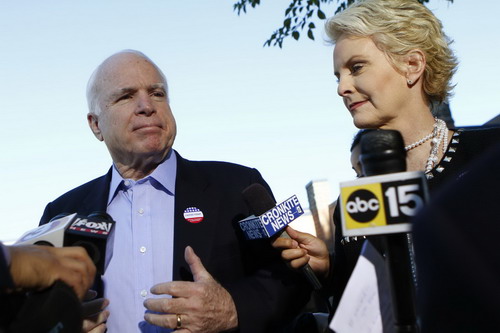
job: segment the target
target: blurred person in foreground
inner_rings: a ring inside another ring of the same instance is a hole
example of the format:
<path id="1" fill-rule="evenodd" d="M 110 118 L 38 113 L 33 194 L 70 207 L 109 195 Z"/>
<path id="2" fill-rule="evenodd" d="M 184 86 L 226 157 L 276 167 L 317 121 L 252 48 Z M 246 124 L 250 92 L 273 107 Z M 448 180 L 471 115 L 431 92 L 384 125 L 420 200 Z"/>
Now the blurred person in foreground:
<path id="1" fill-rule="evenodd" d="M 169 332 L 173 330 L 185 332 L 216 332 L 234 330 L 241 332 L 275 332 L 307 302 L 310 291 L 301 275 L 289 271 L 277 252 L 267 240 L 246 242 L 236 222 L 252 214 L 241 193 L 250 184 L 259 183 L 270 189 L 257 170 L 230 163 L 190 161 L 183 158 L 172 148 L 176 134 L 176 123 L 169 105 L 167 82 L 161 70 L 147 57 L 138 51 L 126 50 L 110 56 L 93 73 L 88 84 L 87 95 L 89 106 L 88 123 L 95 137 L 106 144 L 114 164 L 107 174 L 70 191 L 47 205 L 40 224 L 47 223 L 52 217 L 63 212 L 75 212 L 82 214 L 104 209 L 116 222 L 113 256 L 102 279 L 104 297 L 110 301 L 109 309 L 110 315 L 106 325 L 109 332 Z"/>
<path id="2" fill-rule="evenodd" d="M 471 163 L 466 174 L 455 182 L 449 182 L 436 191 L 432 201 L 414 218 L 413 230 L 418 279 L 418 311 L 421 322 L 421 332 L 444 332 L 465 333 L 500 332 L 500 318 L 497 313 L 500 308 L 500 254 L 497 243 L 497 236 L 500 232 L 500 217 L 498 210 L 500 179 L 500 145 L 496 144 L 493 148 Z"/>
<path id="3" fill-rule="evenodd" d="M 0 321 L 0 330 L 12 331 L 27 330 L 47 331 L 59 327 L 61 332 L 69 332 L 68 329 L 88 329 L 89 321 L 83 326 L 81 303 L 93 282 L 96 271 L 96 267 L 83 247 L 72 247 L 58 248 L 47 246 L 32 245 L 28 246 L 7 246 L 0 243 L 0 293 L 2 313 Z"/>
<path id="4" fill-rule="evenodd" d="M 445 122 L 434 117 L 431 112 L 432 104 L 444 102 L 452 90 L 451 79 L 456 69 L 457 61 L 450 47 L 451 42 L 443 31 L 441 23 L 430 10 L 415 0 L 367 0 L 357 2 L 327 21 L 326 32 L 335 45 L 333 54 L 334 72 L 338 80 L 338 93 L 353 118 L 354 125 L 361 129 L 390 129 L 401 131 L 407 153 L 407 171 L 422 170 L 427 177 L 431 194 L 445 183 L 459 179 L 468 171 L 467 165 L 494 143 L 500 141 L 500 130 L 496 128 L 447 128 Z M 292 240 L 278 239 L 274 242 L 274 247 L 284 249 L 281 256 L 290 262 L 292 267 L 300 267 L 307 262 L 331 289 L 336 307 L 359 256 L 363 241 L 362 237 L 342 237 L 341 226 L 336 224 L 335 253 L 330 256 L 321 240 L 309 235 L 287 228 Z M 333 221 L 340 222 L 338 208 Z"/>

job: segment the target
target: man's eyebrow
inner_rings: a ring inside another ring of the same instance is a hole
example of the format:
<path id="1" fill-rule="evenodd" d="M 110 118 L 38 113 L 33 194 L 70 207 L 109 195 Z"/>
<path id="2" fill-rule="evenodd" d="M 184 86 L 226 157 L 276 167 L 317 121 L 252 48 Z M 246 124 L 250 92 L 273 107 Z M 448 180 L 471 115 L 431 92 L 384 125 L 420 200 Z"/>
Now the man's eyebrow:
<path id="1" fill-rule="evenodd" d="M 136 93 L 138 89 L 137 88 L 129 87 L 125 87 L 116 90 L 109 95 L 109 97 L 111 100 L 119 97 L 125 94 L 131 94 Z M 166 93 L 165 84 L 161 83 L 156 83 L 154 84 L 153 84 L 148 87 L 148 91 L 152 91 L 157 89 L 161 89 Z"/>
<path id="2" fill-rule="evenodd" d="M 111 98 L 120 96 L 124 94 L 131 93 L 133 93 L 138 90 L 137 89 L 129 87 L 125 87 L 127 88 L 122 88 L 118 89 L 111 93 L 110 98 L 111 96 Z"/>
<path id="3" fill-rule="evenodd" d="M 160 89 L 164 91 L 166 91 L 165 84 L 161 83 L 158 83 L 150 85 L 148 90 L 151 90 Z"/>

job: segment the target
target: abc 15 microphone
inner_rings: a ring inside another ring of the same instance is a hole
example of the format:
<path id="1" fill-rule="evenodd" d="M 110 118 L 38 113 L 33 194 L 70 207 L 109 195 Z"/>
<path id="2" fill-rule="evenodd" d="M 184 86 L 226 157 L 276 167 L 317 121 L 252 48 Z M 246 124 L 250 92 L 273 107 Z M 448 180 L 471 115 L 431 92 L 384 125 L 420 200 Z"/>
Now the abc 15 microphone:
<path id="1" fill-rule="evenodd" d="M 340 183 L 340 202 L 342 231 L 344 237 L 357 236 L 372 236 L 379 241 L 381 254 L 385 257 L 390 281 L 396 332 L 418 332 L 415 291 L 417 282 L 411 233 L 411 220 L 425 204 L 428 200 L 427 180 L 424 173 L 420 171 L 406 172 L 406 151 L 401 133 L 394 130 L 379 130 L 367 131 L 360 139 L 360 161 L 365 176 L 356 180 Z"/>
<path id="2" fill-rule="evenodd" d="M 365 132 L 360 139 L 360 153 L 359 160 L 365 176 L 355 180 L 340 183 L 340 194 L 342 229 L 344 236 L 361 236 L 410 232 L 411 228 L 410 220 L 424 205 L 428 200 L 427 180 L 423 172 L 419 171 L 406 172 L 406 151 L 400 131 L 379 129 Z"/>
<path id="3" fill-rule="evenodd" d="M 411 231 L 411 219 L 424 205 L 428 200 L 427 181 L 423 172 L 413 171 L 388 174 L 384 175 L 367 177 L 340 183 L 342 230 L 344 236 L 363 236 L 407 232 Z"/>

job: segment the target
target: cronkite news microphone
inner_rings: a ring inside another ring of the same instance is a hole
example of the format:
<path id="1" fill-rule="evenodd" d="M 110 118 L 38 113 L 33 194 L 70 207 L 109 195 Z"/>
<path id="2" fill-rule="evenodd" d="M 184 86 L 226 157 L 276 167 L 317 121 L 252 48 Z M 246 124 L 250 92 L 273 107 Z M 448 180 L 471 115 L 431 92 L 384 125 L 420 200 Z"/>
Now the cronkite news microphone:
<path id="1" fill-rule="evenodd" d="M 291 222 L 304 213 L 298 199 L 295 195 L 281 203 L 277 204 L 264 186 L 258 183 L 254 183 L 243 190 L 242 194 L 250 209 L 255 214 L 239 222 L 239 226 L 248 240 L 255 239 L 281 237 L 290 238 L 288 234 L 283 229 Z M 301 269 L 308 280 L 316 291 L 322 289 L 322 285 L 312 270 L 309 264 L 305 264 Z"/>
<path id="2" fill-rule="evenodd" d="M 104 274 L 113 252 L 114 228 L 115 223 L 107 213 L 99 212 L 86 216 L 78 215 L 75 213 L 68 215 L 59 215 L 51 219 L 51 221 L 39 227 L 26 232 L 14 245 L 47 245 L 57 247 L 76 246 L 80 246 L 86 249 L 90 257 L 93 261 L 99 274 Z"/>
<path id="3" fill-rule="evenodd" d="M 400 132 L 393 130 L 375 130 L 364 134 L 360 141 L 361 148 L 360 161 L 365 176 L 354 181 L 340 183 L 342 227 L 344 236 L 362 236 L 379 235 L 389 270 L 390 279 L 394 309 L 395 327 L 397 332 L 417 332 L 415 294 L 416 278 L 411 239 L 411 220 L 428 200 L 427 181 L 423 172 L 406 172 L 406 153 L 403 140 Z"/>

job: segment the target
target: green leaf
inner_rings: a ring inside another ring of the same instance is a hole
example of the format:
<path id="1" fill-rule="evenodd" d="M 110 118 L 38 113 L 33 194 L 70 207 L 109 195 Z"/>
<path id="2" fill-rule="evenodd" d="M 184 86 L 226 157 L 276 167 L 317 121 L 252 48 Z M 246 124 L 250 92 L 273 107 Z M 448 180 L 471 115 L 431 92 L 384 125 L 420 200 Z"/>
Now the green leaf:
<path id="1" fill-rule="evenodd" d="M 292 33 L 292 37 L 296 40 L 298 40 L 300 35 L 301 34 L 297 31 L 293 31 Z"/>
<path id="2" fill-rule="evenodd" d="M 315 24 L 312 22 L 310 22 L 308 26 L 310 27 L 308 28 L 314 29 L 315 28 Z"/>
<path id="3" fill-rule="evenodd" d="M 288 29 L 290 28 L 291 20 L 291 18 L 286 18 L 288 19 L 285 19 L 283 23 L 284 27 L 286 27 Z"/>
<path id="4" fill-rule="evenodd" d="M 323 11 L 322 12 L 319 8 L 317 12 L 318 18 L 323 19 L 327 18 L 326 17 L 326 16 Z"/>
<path id="5" fill-rule="evenodd" d="M 310 28 L 307 33 L 308 37 L 312 40 L 314 40 L 314 36 L 312 31 Z"/>

